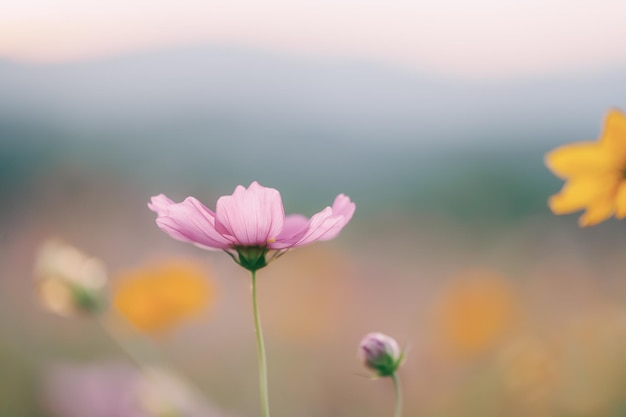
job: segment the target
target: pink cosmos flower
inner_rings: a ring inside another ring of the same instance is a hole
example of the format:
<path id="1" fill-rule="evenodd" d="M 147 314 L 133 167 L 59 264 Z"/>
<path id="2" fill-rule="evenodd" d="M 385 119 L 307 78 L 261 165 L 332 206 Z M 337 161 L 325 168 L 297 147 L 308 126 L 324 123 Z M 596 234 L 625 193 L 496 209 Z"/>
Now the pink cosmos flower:
<path id="1" fill-rule="evenodd" d="M 190 388 L 186 382 L 175 375 L 160 368 L 148 368 L 136 369 L 122 363 L 109 363 L 105 362 L 85 365 L 69 364 L 55 364 L 44 373 L 41 400 L 44 409 L 57 417 L 145 417 L 170 416 L 203 417 L 222 417 L 226 415 Z"/>
<path id="2" fill-rule="evenodd" d="M 297 214 L 285 216 L 281 196 L 276 189 L 264 187 L 255 181 L 247 188 L 238 185 L 233 194 L 218 198 L 215 213 L 193 197 L 186 198 L 183 202 L 175 203 L 163 194 L 153 197 L 147 207 L 158 214 L 156 222 L 159 227 L 173 238 L 181 241 L 188 242 L 205 249 L 226 251 L 237 263 L 250 270 L 255 270 L 266 266 L 268 262 L 265 257 L 268 251 L 273 251 L 272 260 L 290 248 L 302 246 L 313 242 L 333 239 L 351 219 L 356 206 L 346 195 L 339 194 L 331 207 L 327 207 L 309 219 L 302 215 Z"/>

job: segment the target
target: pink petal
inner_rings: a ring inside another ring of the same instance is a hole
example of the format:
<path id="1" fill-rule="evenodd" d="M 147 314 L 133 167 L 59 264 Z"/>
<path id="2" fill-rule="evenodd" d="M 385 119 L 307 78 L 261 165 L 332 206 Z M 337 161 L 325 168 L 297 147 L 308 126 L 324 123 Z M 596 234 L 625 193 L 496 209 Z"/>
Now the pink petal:
<path id="1" fill-rule="evenodd" d="M 273 249 L 282 249 L 301 246 L 317 241 L 329 240 L 335 238 L 353 216 L 355 210 L 355 206 L 346 195 L 340 194 L 335 200 L 332 207 L 328 207 L 313 216 L 308 222 L 306 226 L 303 226 L 302 221 L 303 215 L 298 219 L 294 219 L 289 233 L 282 232 L 273 244 L 268 245 Z"/>
<path id="2" fill-rule="evenodd" d="M 167 212 L 170 205 L 175 204 L 174 202 L 163 194 L 151 197 L 151 201 L 148 204 L 149 209 L 155 212 L 159 215 L 165 215 Z"/>
<path id="3" fill-rule="evenodd" d="M 343 216 L 346 224 L 350 221 L 354 213 L 356 208 L 355 203 L 351 202 L 350 198 L 343 194 L 339 194 L 335 199 L 332 207 L 333 215 L 339 215 Z"/>
<path id="4" fill-rule="evenodd" d="M 309 219 L 302 215 L 298 214 L 293 214 L 285 217 L 283 229 L 277 237 L 276 236 L 275 242 L 271 242 L 268 246 L 273 249 L 280 249 L 292 246 L 296 242 L 300 240 L 307 231 L 309 227 Z"/>
<path id="5" fill-rule="evenodd" d="M 157 225 L 165 232 L 173 238 L 181 241 L 188 242 L 207 249 L 224 249 L 230 247 L 230 241 L 215 230 L 215 214 L 196 199 L 190 196 L 181 203 L 176 203 L 163 195 L 152 197 L 151 203 L 147 204 L 149 208 L 158 214 L 156 221 Z"/>
<path id="6" fill-rule="evenodd" d="M 327 208 L 313 216 L 309 222 L 309 227 L 307 231 L 299 241 L 293 246 L 301 246 L 320 240 L 320 241 L 329 240 L 337 236 L 346 223 L 343 216 L 334 216 L 330 207 Z"/>
<path id="7" fill-rule="evenodd" d="M 276 238 L 283 228 L 285 216 L 280 194 L 276 189 L 264 187 L 254 181 L 247 189 L 242 186 L 238 186 L 232 195 L 220 197 L 217 202 L 215 227 L 218 232 L 227 237 L 236 245 L 247 246 L 265 246 L 267 242 Z"/>

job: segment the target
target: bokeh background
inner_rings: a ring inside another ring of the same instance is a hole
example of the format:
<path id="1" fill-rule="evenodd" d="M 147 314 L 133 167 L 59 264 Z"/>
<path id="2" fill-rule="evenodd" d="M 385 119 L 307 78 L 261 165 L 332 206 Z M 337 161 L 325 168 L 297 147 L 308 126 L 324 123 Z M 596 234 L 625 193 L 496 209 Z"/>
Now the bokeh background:
<path id="1" fill-rule="evenodd" d="M 0 1 L 0 415 L 15 417 L 61 417 L 50 404 L 50 371 L 61 366 L 131 366 L 124 354 L 91 319 L 65 319 L 46 312 L 37 300 L 32 268 L 41 241 L 58 237 L 105 261 L 113 281 L 125 271 L 165 259 L 184 258 L 200 264 L 215 293 L 206 312 L 166 333 L 149 337 L 169 363 L 200 390 L 222 415 L 249 416 L 258 415 L 257 368 L 247 274 L 223 254 L 207 252 L 173 240 L 158 230 L 146 202 L 160 192 L 178 201 L 191 194 L 213 208 L 218 197 L 255 180 L 280 190 L 287 212 L 314 214 L 343 192 L 357 202 L 356 216 L 336 240 L 295 250 L 259 273 L 260 305 L 268 349 L 271 405 L 275 415 L 368 417 L 392 414 L 393 394 L 390 381 L 370 381 L 356 358 L 356 346 L 365 333 L 382 330 L 409 348 L 403 371 L 407 416 L 442 417 L 467 416 L 626 416 L 626 230 L 615 219 L 590 229 L 579 230 L 575 216 L 553 217 L 545 202 L 561 185 L 542 164 L 545 152 L 564 143 L 597 138 L 607 108 L 626 107 L 626 4 L 615 1 L 362 1 L 120 1 Z"/>

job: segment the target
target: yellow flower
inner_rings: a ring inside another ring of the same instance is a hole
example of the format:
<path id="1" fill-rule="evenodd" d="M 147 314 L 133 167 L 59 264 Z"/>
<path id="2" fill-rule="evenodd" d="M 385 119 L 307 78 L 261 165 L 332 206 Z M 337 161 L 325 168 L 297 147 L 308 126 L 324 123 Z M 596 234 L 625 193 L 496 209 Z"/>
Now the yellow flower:
<path id="1" fill-rule="evenodd" d="M 547 154 L 545 160 L 547 167 L 557 176 L 567 181 L 560 192 L 549 199 L 550 209 L 556 214 L 566 214 L 585 209 L 585 213 L 579 220 L 579 224 L 584 227 L 598 224 L 615 214 L 616 218 L 623 219 L 626 215 L 626 115 L 617 109 L 611 109 L 607 115 L 603 133 L 597 142 L 581 142 L 563 146 Z"/>
<path id="2" fill-rule="evenodd" d="M 114 288 L 113 305 L 120 314 L 137 329 L 143 332 L 154 334 L 169 330 L 182 321 L 200 313 L 209 303 L 213 296 L 213 288 L 199 266 L 191 262 L 182 260 L 177 260 L 140 268 L 122 273 L 115 278 L 116 284 Z"/>

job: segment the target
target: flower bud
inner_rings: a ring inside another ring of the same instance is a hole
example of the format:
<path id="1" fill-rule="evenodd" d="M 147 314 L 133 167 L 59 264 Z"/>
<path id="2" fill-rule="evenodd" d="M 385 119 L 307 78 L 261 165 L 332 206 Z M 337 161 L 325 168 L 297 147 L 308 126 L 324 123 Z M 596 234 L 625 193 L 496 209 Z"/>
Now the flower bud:
<path id="1" fill-rule="evenodd" d="M 400 350 L 396 341 L 391 337 L 381 333 L 370 333 L 364 337 L 359 346 L 359 356 L 366 367 L 376 372 L 378 376 L 384 377 L 393 375 L 400 365 L 403 359 L 403 354 Z"/>
<path id="2" fill-rule="evenodd" d="M 104 292 L 107 279 L 104 266 L 100 260 L 86 256 L 75 248 L 56 241 L 48 241 L 42 245 L 37 257 L 34 273 L 39 282 L 39 297 L 46 308 L 60 315 L 71 316 L 77 313 L 92 314 L 98 313 L 104 305 L 105 296 Z"/>

